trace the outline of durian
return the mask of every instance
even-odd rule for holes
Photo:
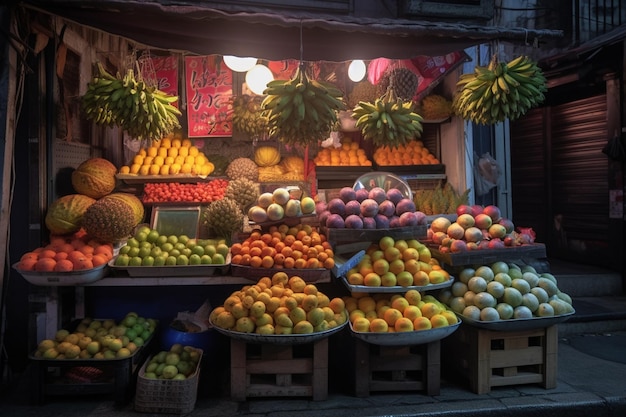
[[[258,181],[258,166],[252,159],[244,157],[239,157],[230,162],[226,170],[226,175],[232,180],[242,178],[246,178],[252,181]]]
[[[225,191],[225,197],[229,198],[237,202],[242,212],[246,212],[250,205],[256,202],[260,193],[258,184],[246,178],[238,178],[230,181]]]
[[[135,226],[135,214],[133,210],[129,205],[118,199],[112,198],[107,199],[100,199],[87,208],[83,216],[82,225],[87,234],[103,242],[108,242],[112,243],[123,239],[130,236]]]
[[[223,238],[230,242],[234,233],[242,230],[244,215],[236,201],[228,197],[224,197],[209,204],[203,211],[203,224],[206,228],[210,237]]]

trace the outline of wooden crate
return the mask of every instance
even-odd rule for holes
[[[328,396],[328,339],[324,338],[311,343],[291,345],[257,344],[231,339],[231,397],[237,401],[243,401],[248,397],[312,397],[314,401],[326,400]]]
[[[355,338],[355,396],[360,397],[368,397],[372,392],[393,391],[422,391],[428,395],[439,395],[440,389],[440,350],[441,344],[439,340],[430,343],[410,346],[383,346],[371,344]]]
[[[538,384],[547,389],[556,388],[557,371],[558,331],[556,325],[531,330],[517,331],[495,331],[483,329],[463,323],[456,332],[443,341],[442,348],[444,372],[459,373],[468,379],[472,391],[478,394],[489,393],[492,387],[526,384]]]

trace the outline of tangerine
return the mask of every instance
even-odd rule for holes
[[[54,271],[63,272],[68,272],[73,270],[74,268],[74,264],[70,261],[67,259],[63,259],[58,261],[57,261],[53,269]]]
[[[41,258],[34,264],[33,268],[35,271],[39,271],[48,272],[53,271],[55,266],[57,262],[52,258],[47,257],[49,258],[43,257],[45,258]]]

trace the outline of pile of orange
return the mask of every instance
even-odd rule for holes
[[[86,235],[75,234],[70,237],[62,236],[52,236],[49,244],[35,249],[22,255],[16,267],[18,270],[27,271],[50,272],[66,272],[91,269],[107,263],[113,258],[113,248],[111,244],[107,243],[101,243],[90,238]]]
[[[368,158],[364,149],[360,147],[359,143],[349,140],[344,140],[339,148],[332,147],[320,149],[314,160],[315,164],[318,166],[371,166],[372,162]]]
[[[387,146],[380,147],[375,150],[373,156],[374,162],[380,166],[416,165],[440,164],[440,162],[424,145],[422,141],[416,140],[394,148]]]
[[[231,264],[254,267],[275,268],[315,269],[321,268],[332,269],[334,265],[334,252],[325,235],[320,233],[309,225],[299,224],[295,226],[289,226],[285,224],[271,226],[267,231],[254,230],[247,239],[242,242],[232,243],[231,248]]]
[[[207,176],[211,174],[215,168],[202,151],[192,144],[190,139],[170,138],[163,138],[158,141],[154,141],[152,145],[146,148],[141,148],[133,158],[132,163],[121,167],[119,171],[120,174],[135,174],[144,176],[149,175],[167,175],[186,174]]]

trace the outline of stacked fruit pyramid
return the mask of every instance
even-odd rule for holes
[[[489,322],[505,321],[515,319],[528,319],[559,316],[574,313],[571,297],[559,289],[556,277],[548,272],[539,272],[531,265],[500,261],[489,264],[466,266],[461,269],[458,275],[459,280],[450,287],[439,294],[439,300],[443,302],[459,315],[476,321]]]
[[[348,138],[342,139],[340,147],[329,147],[320,149],[314,159],[315,166],[371,166],[372,162],[368,157],[364,148],[361,147],[359,143]]]
[[[178,137],[169,136],[153,141],[149,147],[140,149],[134,157],[131,164],[120,167],[119,174],[126,174],[148,176],[164,176],[182,174],[201,176],[208,176],[214,171],[215,167],[213,163],[209,161],[205,154],[194,145],[189,138],[182,139]]]
[[[122,192],[114,192],[116,184],[115,174],[117,169],[110,161],[102,158],[91,158],[81,163],[72,173],[71,182],[76,193],[60,197],[52,202],[46,212],[45,223],[50,233],[50,242],[23,255],[16,268],[23,271],[67,272],[90,269],[102,266],[113,258],[113,244],[130,236],[137,225],[142,222],[144,215],[144,208],[140,199],[133,194]]]
[[[420,140],[412,140],[403,145],[399,145],[395,148],[387,145],[376,148],[373,155],[374,162],[379,166],[385,167],[386,166],[424,165],[440,164],[440,162]]]
[[[215,308],[211,313],[209,319],[212,324],[220,329],[243,333],[252,333],[262,335],[290,335],[309,334],[321,332],[342,326],[347,322],[348,317],[343,300],[339,297],[331,298],[318,289],[316,285],[308,283],[301,277],[297,275],[289,275],[283,271],[278,271],[269,276],[262,277],[254,284],[245,286],[229,295],[221,306]]]

